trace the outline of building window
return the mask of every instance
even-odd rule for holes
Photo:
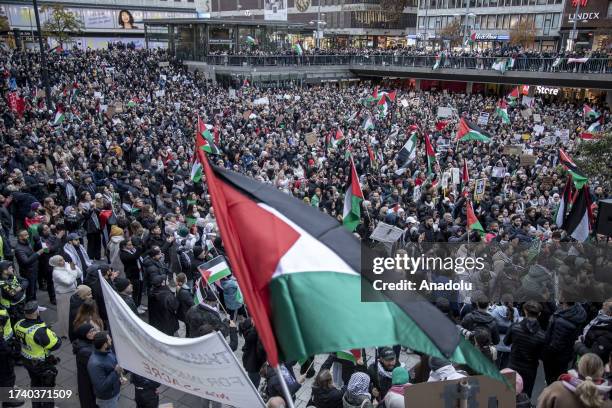
[[[608,6],[607,16],[608,18],[612,17],[612,0],[610,0]]]
[[[554,15],[553,13],[553,21],[552,26],[553,28],[557,28],[559,27],[560,15],[559,13],[555,13]]]
[[[543,23],[544,15],[542,14],[537,14],[535,18],[535,28],[538,29],[542,29],[543,27]]]

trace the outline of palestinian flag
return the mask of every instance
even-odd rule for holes
[[[395,90],[394,90],[390,92],[383,92],[387,99],[392,102],[395,102],[396,98],[397,91]]]
[[[76,103],[77,99],[80,94],[80,90],[78,85],[75,81],[75,83],[73,83],[72,95],[71,93],[70,103],[72,104]]]
[[[563,58],[562,57],[558,57],[553,61],[552,66],[552,68],[556,68],[557,67],[563,62]]]
[[[225,260],[225,257],[220,255],[207,262],[202,264],[198,266],[198,270],[199,270],[204,281],[210,284],[214,283],[231,274],[229,267]]]
[[[571,175],[568,175],[565,187],[562,194],[560,202],[555,215],[555,223],[559,228],[563,225],[569,205],[571,199],[572,183],[572,179]]]
[[[336,148],[345,141],[345,138],[343,132],[339,129],[337,129],[335,133],[331,139],[331,147]]]
[[[438,121],[435,126],[437,131],[441,131],[445,129],[449,122],[450,121]]]
[[[257,44],[257,41],[252,37],[253,36],[247,35],[245,39],[246,44],[250,46],[253,46]]]
[[[461,118],[459,124],[459,128],[456,135],[455,141],[467,141],[474,140],[484,142],[490,142],[490,135],[471,122],[464,118]]]
[[[387,96],[386,95],[382,95],[377,104],[378,108],[380,109],[380,113],[381,117],[386,117],[388,110]]]
[[[583,115],[585,119],[594,120],[592,119],[597,119],[600,115],[596,111],[586,104],[584,104],[583,107]]]
[[[401,170],[405,169],[416,157],[416,149],[418,136],[418,132],[412,132],[404,146],[399,151],[395,161],[398,167],[396,174]],[[403,174],[403,170],[400,174]]]
[[[460,179],[461,183],[461,189],[463,196],[467,196],[468,192],[467,193],[467,188],[469,184],[470,179],[469,177],[469,173],[466,159],[464,157],[461,175]]]
[[[58,106],[55,115],[53,123],[53,126],[57,126],[63,123],[65,119],[65,115],[63,106],[59,105]]]
[[[196,132],[196,150],[202,150],[208,153],[213,154],[221,154],[220,150],[217,147],[214,142],[214,138],[208,129],[198,115],[197,129]]]
[[[581,189],[588,180],[584,174],[573,161],[565,151],[561,148],[559,148],[559,161],[568,171],[572,177],[576,189]]]
[[[446,55],[446,53],[444,52],[440,52],[435,58],[435,62],[433,68],[435,70],[436,70],[443,66],[445,61]]]
[[[138,100],[138,98],[134,97],[129,100],[127,104],[127,107],[133,107],[137,106]]]
[[[374,129],[374,124],[370,116],[368,116],[362,125],[362,128],[365,130],[369,130]]]
[[[510,124],[510,119],[508,115],[508,106],[505,100],[501,99],[498,104],[496,108],[496,112],[497,116],[501,118],[503,124]]]
[[[467,227],[469,231],[474,231],[472,230],[478,231],[481,237],[484,236],[485,232],[481,224],[475,214],[472,204],[471,200],[468,200],[466,204],[467,222]]]
[[[430,140],[429,135],[425,134],[425,144],[427,160],[428,174],[428,175],[432,175],[435,173],[434,170],[434,166],[436,162],[436,155]]]
[[[51,54],[60,54],[64,51],[60,44],[52,49],[50,51]]]
[[[292,48],[293,48],[294,52],[299,56],[302,56],[303,54],[303,50],[300,44],[299,43],[295,43],[297,44],[294,44]]]
[[[579,137],[583,140],[595,140],[600,138],[601,136],[600,134],[596,134],[589,132],[583,132],[579,134]]]
[[[371,97],[373,100],[377,100],[379,99],[378,90],[378,86],[376,86],[373,91]]]
[[[357,362],[361,357],[361,350],[359,349],[354,349],[350,350],[346,350],[340,351],[336,353],[336,357],[339,359],[345,360],[355,363],[353,364],[357,364]]]
[[[573,238],[580,242],[586,241],[589,235],[590,229],[590,193],[587,185],[583,185],[574,201],[570,210],[561,227],[564,230]]]
[[[586,130],[590,133],[601,131],[602,125],[603,127],[604,120],[603,116],[600,115],[600,116],[590,123],[589,127]]]
[[[280,361],[296,361],[313,355],[393,344],[399,344],[429,355],[446,358],[459,364],[466,364],[476,371],[504,381],[494,365],[457,332],[455,325],[429,302],[415,293],[409,300],[404,292],[374,293],[373,285],[362,285],[360,243],[356,237],[333,218],[268,185],[220,167],[212,166],[203,152],[197,151],[204,168],[217,222],[223,243],[271,366],[278,367]],[[386,301],[362,302],[362,295]]]
[[[377,169],[378,167],[378,163],[375,155],[371,145],[369,144],[368,143],[367,148],[368,155],[370,162],[370,167],[374,169]]]
[[[350,232],[354,231],[361,221],[361,203],[364,198],[359,181],[359,178],[352,157],[350,159],[350,173],[346,191],[344,197],[343,224]]]
[[[197,161],[195,161],[192,165],[191,173],[190,175],[190,179],[195,183],[199,183],[202,179],[202,168],[201,164]]]
[[[499,59],[494,63],[492,65],[492,69],[498,71],[502,74],[503,74],[508,70],[509,66],[508,67],[509,59],[507,58],[501,58],[503,59]]]
[[[197,305],[204,302],[204,296],[202,293],[202,280],[201,278],[196,280],[195,287],[195,291],[193,301],[195,305]]]

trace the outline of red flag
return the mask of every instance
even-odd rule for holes
[[[375,99],[379,98],[378,97],[378,87],[377,85],[374,89],[373,94],[372,92],[372,97]]]
[[[448,123],[448,121],[438,121],[435,126],[437,131],[441,131],[441,130],[445,129]]]

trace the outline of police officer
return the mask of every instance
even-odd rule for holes
[[[13,324],[24,318],[23,311],[23,306],[25,302],[26,294],[28,283],[26,279],[18,277],[14,274],[13,265],[11,261],[0,261],[0,305],[7,309],[8,313]]]
[[[15,324],[14,329],[15,335],[21,346],[21,354],[24,361],[24,365],[28,372],[31,381],[30,383],[31,387],[54,387],[57,374],[57,370],[54,365],[60,361],[49,353],[60,348],[61,344],[61,340],[46,324],[39,316],[37,301],[28,301],[24,307],[25,319],[21,320]],[[32,408],[54,408],[54,402],[32,402]]]
[[[6,387],[13,388],[16,380],[14,369],[13,350],[14,336],[10,318],[7,309],[0,305],[0,361],[3,362],[0,366],[0,387]],[[2,408],[9,407],[16,407],[24,405],[26,401],[11,401],[2,403]]]

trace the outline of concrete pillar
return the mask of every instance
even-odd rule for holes
[[[416,79],[415,82],[415,90],[420,90],[421,88],[421,79]]]
[[[612,106],[612,91],[607,91],[606,96],[606,103],[609,105],[607,106]]]
[[[473,89],[473,82],[467,82],[466,87],[466,94],[471,94]]]

